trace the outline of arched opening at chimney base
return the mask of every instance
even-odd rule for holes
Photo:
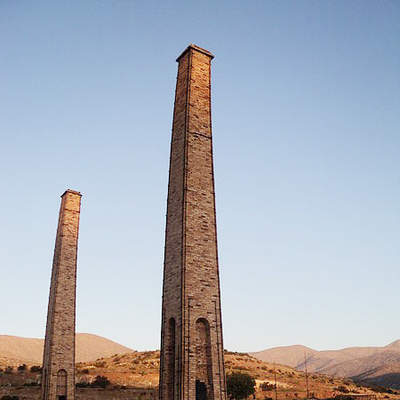
[[[57,400],[67,400],[67,372],[63,369],[62,369],[58,371],[57,376],[57,386],[56,390]]]
[[[212,355],[211,348],[210,329],[208,321],[203,318],[201,318],[196,321],[196,340],[195,344],[196,352],[196,400],[214,400],[213,390],[212,369]]]

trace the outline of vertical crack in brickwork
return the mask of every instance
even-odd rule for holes
[[[75,324],[76,302],[76,275],[78,238],[80,211],[81,194],[68,189],[62,196],[59,215],[52,270],[45,340],[43,360],[42,400],[75,400]]]
[[[223,350],[216,226],[211,121],[211,61],[213,57],[211,53],[191,44],[178,59],[178,69],[175,98],[171,146],[164,264],[160,376],[160,400],[226,400],[226,388],[223,361]],[[170,353],[169,320],[175,320],[175,363],[172,368]],[[175,378],[171,380],[170,373],[175,373]],[[176,381],[174,389],[169,388]]]

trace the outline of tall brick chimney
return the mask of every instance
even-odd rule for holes
[[[166,232],[163,289],[160,380],[160,400],[226,400],[226,385],[225,381],[217,245],[211,121],[211,93],[210,80],[212,53],[194,45],[190,45],[178,58],[178,68],[171,145]]]
[[[76,276],[78,239],[81,193],[68,189],[62,196],[54,254],[50,290],[44,351],[42,378],[42,400],[75,400],[75,324],[76,302]]]

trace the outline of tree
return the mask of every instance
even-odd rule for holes
[[[245,373],[238,372],[234,372],[234,373],[227,375],[227,393],[231,399],[239,400],[244,399],[251,395],[255,393],[255,380],[249,375]]]
[[[110,381],[104,376],[99,376],[99,374],[91,384],[92,387],[97,387],[106,388],[109,384],[110,386]]]
[[[26,364],[21,364],[23,365],[19,365],[17,369],[20,373],[21,372],[26,371],[27,367]]]
[[[31,366],[30,371],[30,372],[35,373],[42,372],[42,367],[40,366],[34,365],[36,366]]]

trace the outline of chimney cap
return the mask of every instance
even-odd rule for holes
[[[60,196],[63,197],[68,193],[80,196],[82,196],[82,195],[79,191],[71,190],[73,189],[68,189]]]
[[[195,50],[204,54],[208,56],[212,59],[214,58],[214,55],[210,52],[209,51],[194,44],[189,44],[189,45],[179,56],[176,60],[178,63],[182,56],[191,49]]]

